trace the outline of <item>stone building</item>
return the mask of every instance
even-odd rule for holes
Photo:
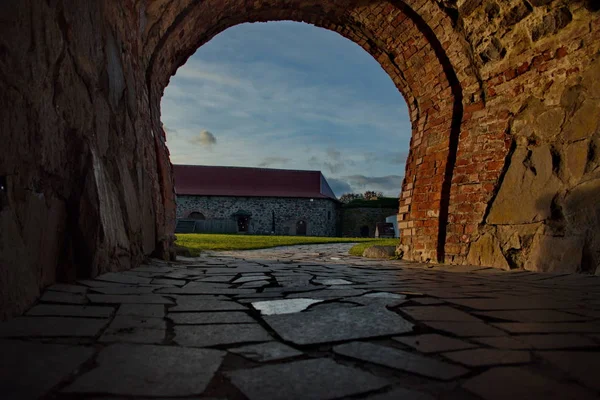
[[[345,208],[342,210],[341,223],[341,229],[343,237],[374,237],[376,225],[378,223],[386,222],[386,218],[391,215],[397,213],[398,209],[396,208],[384,208],[362,207],[358,207],[356,208]]]
[[[337,213],[339,202],[323,175],[318,171],[306,171],[256,168],[174,165],[174,172],[177,208],[176,215],[178,221],[185,220],[206,221],[195,225],[197,232],[209,232],[319,236],[335,236],[337,232]]]

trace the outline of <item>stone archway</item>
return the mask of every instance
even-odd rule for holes
[[[168,258],[175,220],[171,166],[160,119],[160,97],[172,74],[200,46],[221,31],[239,23],[278,20],[304,21],[337,32],[358,44],[376,58],[401,91],[409,107],[413,133],[402,189],[399,222],[404,259],[526,268],[536,270],[595,271],[600,262],[599,211],[597,207],[600,143],[597,110],[600,105],[599,13],[595,2],[579,0],[568,4],[555,0],[470,1],[406,0],[373,1],[359,0],[263,0],[257,1],[129,0],[105,2],[10,0],[0,3],[0,116],[5,134],[0,152],[0,317],[24,310],[49,283],[134,267],[148,254]]]
[[[189,213],[188,217],[187,217],[188,219],[199,220],[206,220],[206,218],[203,213],[196,211]]]
[[[167,7],[162,13],[173,20],[159,39],[150,32],[146,49],[151,53],[148,74],[151,103],[159,101],[171,75],[201,46],[220,32],[239,23],[284,20],[306,22],[336,32],[360,45],[377,60],[393,81],[407,102],[413,130],[400,213],[405,231],[402,240],[406,259],[444,262],[451,180],[458,147],[458,139],[463,113],[463,84],[468,91],[478,93],[481,89],[472,68],[455,69],[454,64],[465,66],[471,63],[465,41],[451,31],[451,19],[438,7],[435,15],[419,14],[403,2],[375,2],[349,0],[344,2],[298,1],[277,1],[258,3],[249,6],[243,1],[227,2],[207,1],[179,9]],[[445,26],[449,33],[442,44],[434,29],[444,32]],[[153,120],[158,120],[158,106],[153,105]],[[435,28],[430,27],[424,19],[436,19]],[[424,199],[415,203],[420,207],[412,207],[413,197]],[[167,22],[161,18],[156,24],[163,25]],[[418,208],[424,206],[428,214]],[[479,93],[470,97],[479,98]]]

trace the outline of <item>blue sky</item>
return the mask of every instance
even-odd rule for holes
[[[288,22],[269,22],[237,25],[221,33],[199,49],[171,79],[162,100],[162,119],[167,135],[167,142],[173,164],[216,165],[321,170],[338,196],[347,192],[382,191],[391,197],[399,194],[411,132],[406,103],[387,74],[373,58],[359,46],[336,33],[302,23]]]

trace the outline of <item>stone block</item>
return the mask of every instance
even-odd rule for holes
[[[509,270],[510,266],[504,256],[497,238],[487,232],[477,240],[470,245],[466,263],[472,265],[489,266],[505,270]]]
[[[295,357],[303,355],[303,353],[293,348],[278,342],[268,342],[259,344],[251,345],[228,349],[229,352],[240,355],[244,357],[255,361],[262,362],[281,360]]]
[[[215,373],[221,365],[225,352],[216,350],[204,349],[195,349],[166,346],[116,344],[103,349],[100,353],[97,360],[98,366],[78,378],[62,391],[69,394],[98,393],[107,393],[116,395],[159,397],[174,396],[187,396],[198,395],[204,391]]]
[[[457,339],[437,334],[422,334],[424,335],[412,336],[402,336],[393,338],[394,340],[412,347],[422,353],[435,353],[448,351],[461,350],[476,347],[476,345]]]
[[[362,256],[369,258],[389,258],[394,256],[396,251],[395,246],[371,246],[364,250]]]
[[[597,397],[590,392],[576,385],[559,382],[554,378],[544,376],[529,370],[523,367],[496,367],[466,381],[463,387],[486,400],[523,399],[561,398],[563,396],[567,396],[575,399],[590,400]]]
[[[553,158],[550,146],[545,144],[530,149],[520,146],[515,150],[511,158],[507,173],[504,177],[499,191],[492,205],[486,223],[497,225],[510,224],[525,224],[543,220],[551,216],[551,207],[552,199],[561,187],[561,181],[554,175]]]
[[[186,347],[207,347],[211,346],[252,342],[263,342],[272,341],[273,339],[259,324],[223,324],[219,325],[201,325],[195,326],[187,325],[175,326],[175,336],[174,341],[181,346]]]
[[[311,359],[250,369],[239,370],[226,373],[234,384],[249,400],[302,400],[307,399],[324,400],[357,395],[386,387],[390,382],[383,378],[377,377],[354,367],[350,367],[339,364],[330,359]],[[295,382],[291,386],[289,382]]]
[[[578,272],[581,266],[583,247],[583,239],[579,237],[565,237],[551,236],[540,234],[535,237],[527,260],[524,265],[525,270],[540,272],[567,273],[573,273]]]
[[[382,307],[358,307],[354,308],[331,309],[320,311],[267,316],[263,317],[264,321],[285,340],[302,345],[341,341],[374,337],[396,335],[412,331],[413,324]]]
[[[411,373],[442,380],[450,380],[455,379],[468,373],[469,371],[462,367],[420,355],[388,347],[364,342],[353,342],[333,347],[333,351],[338,354],[371,363],[381,365]]]
[[[2,398],[6,399],[33,400],[44,397],[48,392],[81,366],[85,362],[93,356],[94,349],[89,347],[60,345],[56,344],[25,342],[13,340],[0,340],[0,352],[2,356],[0,363],[0,387],[2,391]]]

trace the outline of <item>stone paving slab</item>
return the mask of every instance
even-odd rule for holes
[[[240,285],[239,288],[243,289],[252,288],[261,288],[265,286],[270,285],[271,282],[270,281],[262,280],[260,281],[253,281],[245,283]]]
[[[19,338],[3,342],[40,346],[25,349],[16,373],[31,378],[31,386],[19,393],[42,393],[38,397],[57,400],[88,399],[198,398],[245,399],[244,393],[269,400],[269,395],[305,398],[312,392],[315,398],[362,399],[431,398],[471,400],[494,398],[592,398],[600,393],[596,385],[597,357],[600,347],[600,277],[557,276],[524,272],[505,272],[470,268],[434,267],[395,260],[370,260],[346,255],[351,243],[207,254],[179,263],[150,260],[137,270],[104,274],[101,280],[84,280],[76,284],[55,284],[41,296],[55,301],[37,303],[22,317],[0,324],[0,336]],[[320,302],[280,315],[261,315],[250,303],[277,300],[290,304],[303,297]],[[57,365],[59,386],[51,385],[33,373],[39,370],[32,353]],[[100,358],[92,355],[81,364],[71,361],[70,351],[58,352],[51,345],[100,353]],[[180,355],[214,346],[218,351],[211,360],[201,356],[189,361]],[[384,381],[383,386],[371,389],[352,378],[363,376]],[[318,379],[307,380],[310,367],[319,373]],[[352,383],[340,388],[335,377]],[[456,367],[460,373],[452,379],[448,372]],[[83,298],[89,305],[68,303]],[[129,342],[154,342],[154,344],[125,344]],[[234,375],[238,373],[238,385],[230,380]],[[265,381],[262,366],[267,375],[275,378]],[[195,375],[188,367],[204,371]],[[74,367],[61,370],[63,363]],[[0,345],[0,366],[4,354]],[[179,292],[158,294],[159,290]],[[31,373],[23,371],[31,363]]]
[[[508,332],[515,333],[596,333],[600,332],[600,323],[494,323],[493,325]]]
[[[526,351],[512,350],[486,349],[481,348],[479,349],[471,349],[446,353],[442,353],[443,356],[452,361],[471,367],[489,366],[511,364],[526,364],[531,362],[531,357],[530,353]]]
[[[270,279],[266,276],[267,275],[262,274],[258,275],[244,276],[237,279],[232,282],[234,284],[240,284],[249,282],[266,280]]]
[[[75,293],[86,293],[88,289],[87,287],[78,285],[68,284],[57,283],[47,288],[47,290],[54,291],[64,292]]]
[[[115,295],[93,294],[88,294],[87,296],[92,303],[105,304],[127,304],[125,303],[134,304],[173,304],[173,301],[163,296],[153,294],[139,295]]]
[[[576,334],[536,334],[532,335],[521,335],[515,336],[515,339],[525,344],[533,349],[556,349],[581,348],[600,347],[600,344],[596,344],[593,340],[582,335]]]
[[[40,299],[43,302],[57,303],[76,304],[84,304],[88,302],[84,293],[79,293],[62,292],[54,291],[46,291]]]
[[[520,322],[561,322],[584,321],[589,320],[589,318],[584,317],[561,311],[553,310],[513,310],[511,311],[499,311],[477,312],[476,315],[511,321]]]
[[[285,340],[300,345],[323,343],[401,334],[411,332],[413,328],[413,324],[398,315],[383,308],[369,307],[359,307],[348,309],[338,309],[305,313],[300,313],[264,316],[263,320]]]
[[[430,395],[426,393],[414,390],[402,388],[395,388],[387,392],[373,395],[366,397],[367,400],[435,400],[435,398]]]
[[[156,287],[138,286],[109,286],[107,287],[103,287],[91,288],[90,291],[103,294],[120,295],[128,295],[149,294],[156,290]]]
[[[168,318],[178,325],[183,324],[229,324],[256,323],[257,321],[244,312],[239,312],[231,311],[229,312],[215,312],[193,313],[171,313],[166,317]]]
[[[600,358],[597,353],[577,352],[555,351],[550,351],[546,352],[539,352],[538,354],[571,377],[579,381],[593,390],[600,391],[600,381],[599,377],[600,365]]]
[[[327,288],[329,289],[320,290],[312,292],[312,291],[308,294],[311,298],[320,298],[324,299],[329,298],[338,298],[355,296],[359,296],[367,293],[367,291],[365,290],[346,289],[340,290],[334,290]],[[289,298],[306,297],[307,293],[300,293],[296,294],[292,294],[286,297]]]
[[[360,360],[404,371],[410,373],[421,375],[441,380],[448,380],[455,379],[468,373],[469,370],[460,366],[448,363],[401,350],[364,342],[354,342],[336,346],[332,349],[335,353]]]
[[[405,295],[387,292],[374,292],[372,293],[368,293],[361,296],[347,297],[342,300],[346,301],[360,304],[368,306],[395,307],[404,303],[407,301]]]
[[[475,337],[471,338],[472,341],[499,349],[513,349],[517,350],[522,349],[531,349],[531,346],[526,343],[522,341],[518,340],[518,336],[499,336],[495,337]]]
[[[528,298],[526,302],[517,297],[501,297],[490,300],[491,299],[452,299],[450,298],[444,299],[448,302],[461,305],[476,310],[481,310],[485,311],[490,310],[509,310],[560,309],[572,308],[571,304],[554,300],[550,298]]]
[[[79,280],[76,282],[89,288],[100,287],[118,286],[122,286],[123,284],[122,283],[114,282],[102,281],[98,280],[94,280],[88,279],[90,280]]]
[[[144,396],[188,396],[202,394],[213,376],[220,366],[225,353],[217,350],[140,345],[114,344],[101,351],[97,359],[98,366],[77,379],[63,391],[67,393],[87,393]]]
[[[259,324],[222,324],[220,325],[205,325],[197,326],[183,325],[175,327],[175,336],[174,341],[181,346],[192,347],[205,347],[250,342],[263,342],[274,340]]]
[[[144,343],[157,344],[162,343],[165,337],[166,327],[166,323],[163,318],[156,318],[143,316],[117,315],[99,339],[100,342],[116,342],[139,343]]]
[[[462,350],[477,347],[477,345],[453,338],[437,334],[422,334],[424,335],[396,337],[392,339],[407,345],[417,350],[422,353],[434,353],[458,350]]]
[[[508,334],[501,330],[486,324],[479,322],[466,322],[444,321],[437,322],[435,321],[426,321],[425,324],[434,329],[451,333],[455,335],[465,337],[488,336],[503,336]]]
[[[0,337],[92,337],[97,335],[107,324],[108,320],[101,319],[64,317],[20,317],[4,322],[0,323]]]
[[[252,303],[253,308],[261,312],[262,315],[274,315],[291,314],[306,310],[311,305],[322,302],[324,300],[319,300],[307,298],[296,298],[292,299],[259,301]]]
[[[193,284],[190,283],[183,287],[179,288],[177,287],[160,289],[155,291],[155,293],[164,294],[203,294],[226,295],[247,294],[256,293],[256,289],[229,288],[221,288],[201,286],[189,286]]]
[[[411,301],[415,302],[422,305],[436,305],[442,304],[446,303],[442,300],[434,298],[424,297],[422,298],[412,298]]]
[[[133,275],[126,275],[128,274],[110,272],[96,277],[96,280],[103,281],[118,283],[123,284],[146,284],[151,283],[152,279],[146,277],[142,277]]]
[[[114,314],[115,310],[113,307],[101,306],[66,305],[48,304],[38,304],[25,313],[28,316],[52,316],[75,317],[102,318],[109,318]]]
[[[201,298],[181,296],[176,298],[177,305],[169,308],[169,312],[189,312],[212,311],[228,311],[247,310],[247,307],[244,306],[232,301],[213,299],[215,298]]]
[[[165,285],[182,286],[184,285],[188,282],[184,280],[166,279],[162,278],[164,279],[153,279],[151,283],[153,284],[160,285]]]
[[[287,345],[277,342],[268,342],[259,344],[251,345],[228,349],[229,352],[234,353],[255,361],[262,362],[281,360],[295,357],[303,355],[303,353]]]
[[[560,382],[554,379],[548,378],[522,367],[496,367],[485,372],[467,381],[464,385],[466,389],[486,400],[527,399],[577,400],[588,400],[597,399],[598,397],[588,390],[573,384]]]
[[[481,322],[481,320],[468,313],[446,306],[437,306],[433,307],[429,306],[420,306],[418,307],[403,307],[402,312],[407,314],[413,318],[422,321],[456,321],[477,322]]]
[[[234,279],[235,275],[227,275],[223,276],[215,275],[216,276],[204,277],[201,278],[193,280],[196,282],[200,282],[219,283],[224,283],[232,281]]]
[[[165,314],[165,306],[161,304],[122,304],[118,310],[117,315],[125,315],[145,317],[163,318]]]
[[[238,387],[250,400],[304,400],[308,399],[317,400],[326,400],[361,394],[382,388],[389,384],[388,380],[373,375],[356,368],[341,365],[329,359],[313,359],[236,371],[227,373],[234,385]]]
[[[0,398],[10,400],[34,400],[41,397],[78,368],[85,362],[92,357],[94,350],[90,347],[35,343],[12,340],[0,340]]]

